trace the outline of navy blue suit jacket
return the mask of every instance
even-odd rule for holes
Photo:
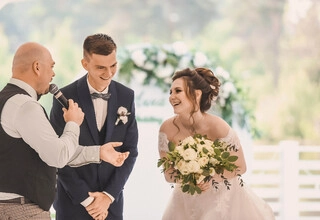
[[[112,195],[115,199],[109,209],[108,220],[123,220],[123,188],[132,170],[138,155],[137,145],[138,139],[138,131],[135,116],[134,91],[115,81],[110,82],[109,89],[111,96],[108,102],[107,116],[105,124],[106,128],[105,143],[114,141],[123,142],[123,145],[115,149],[122,152],[129,151],[129,156],[121,167],[115,167],[109,163],[103,162],[99,164],[90,164],[75,168],[67,166],[58,170],[57,189],[57,193],[54,205],[56,212],[57,219],[68,220],[74,219],[79,220],[92,219],[85,209],[80,203],[88,197],[88,192],[104,191]],[[92,100],[87,83],[87,74],[78,80],[61,89],[66,98],[71,99],[78,103],[85,115],[84,120],[80,127],[80,133],[79,144],[84,146],[99,145],[99,137]],[[50,117],[51,122],[58,135],[62,134],[65,125],[62,108],[59,102],[54,99]],[[117,115],[117,111],[120,106],[124,107],[131,113],[128,117],[128,121],[125,125],[121,120],[116,126]]]

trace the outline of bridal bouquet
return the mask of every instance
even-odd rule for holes
[[[224,180],[224,184],[229,188],[229,182],[223,175],[225,170],[233,172],[238,168],[234,163],[239,157],[230,154],[230,151],[237,151],[235,146],[229,145],[224,142],[218,141],[212,141],[205,136],[197,134],[196,135],[187,137],[176,146],[171,142],[169,142],[169,150],[166,156],[158,160],[158,167],[163,166],[163,173],[169,169],[174,168],[172,173],[170,173],[174,179],[176,183],[181,183],[182,191],[192,195],[196,192],[200,195],[201,189],[196,185],[202,181],[210,181],[215,174],[219,175]],[[217,182],[213,181],[211,182],[217,189]]]

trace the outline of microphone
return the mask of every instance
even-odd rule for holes
[[[54,95],[54,97],[58,100],[61,105],[67,109],[68,109],[69,106],[68,101],[61,91],[58,89],[57,85],[53,84],[50,84],[49,88],[49,92]]]

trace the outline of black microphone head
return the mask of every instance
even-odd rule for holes
[[[56,94],[59,90],[56,84],[50,84],[49,87],[49,92],[52,94]]]
[[[62,106],[68,109],[69,105],[68,107],[68,101],[59,89],[55,84],[50,84],[49,87],[49,92],[53,94],[54,96],[59,102]]]

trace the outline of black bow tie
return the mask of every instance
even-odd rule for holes
[[[97,93],[95,92],[91,94],[92,99],[102,98],[102,99],[107,101],[110,97],[111,95],[111,93],[101,94],[103,93]]]

